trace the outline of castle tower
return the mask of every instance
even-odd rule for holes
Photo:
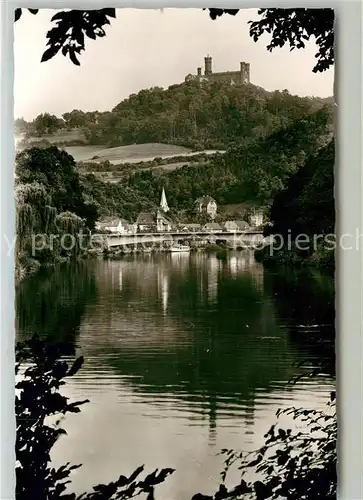
[[[205,57],[205,75],[208,76],[212,74],[212,57],[209,56]]]
[[[161,210],[166,213],[167,212],[169,211],[168,203],[167,202],[164,188],[163,187],[162,192],[160,206]]]
[[[241,82],[243,84],[249,84],[250,82],[250,64],[245,62],[240,62],[240,66]]]

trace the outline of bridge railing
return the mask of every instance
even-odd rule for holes
[[[254,230],[250,230],[246,231],[188,231],[190,232],[184,231],[146,232],[126,233],[116,233],[102,234],[102,236],[109,238],[119,238],[120,236],[124,237],[143,236],[164,236],[168,235],[173,236],[178,236],[187,235],[185,236],[194,235],[198,236],[215,235],[224,235],[222,236],[231,235],[242,235],[263,234],[262,231]]]

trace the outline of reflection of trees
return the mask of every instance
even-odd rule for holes
[[[272,392],[271,382],[289,380],[293,374],[291,366],[297,358],[287,341],[286,335],[275,322],[274,311],[270,300],[265,297],[262,288],[263,268],[248,263],[242,253],[237,254],[232,270],[228,260],[217,260],[213,255],[199,254],[177,258],[169,256],[128,256],[125,260],[102,262],[96,276],[102,305],[102,317],[97,310],[89,309],[84,321],[97,328],[97,336],[89,340],[93,352],[107,361],[120,375],[127,376],[127,383],[132,385],[134,393],[149,394],[154,401],[166,397],[174,400],[209,419],[213,437],[219,412],[232,414],[243,406],[253,409],[257,392]],[[167,314],[163,314],[163,298],[168,295]],[[103,321],[105,325],[104,333],[100,334]],[[120,268],[122,277],[122,287],[120,287]]]
[[[52,338],[58,342],[74,344],[78,335],[80,326],[86,305],[93,301],[96,296],[96,292],[93,263],[80,262],[61,266],[55,269],[43,270],[38,274],[27,279],[19,285],[16,295],[16,304],[17,320],[16,329],[19,337],[37,332],[42,336]]]
[[[44,272],[22,283],[17,294],[17,327],[19,335],[36,331],[60,341],[79,344],[86,358],[94,360],[87,367],[89,376],[97,377],[99,366],[107,362],[131,388],[135,395],[149,396],[153,402],[168,399],[183,407],[187,407],[189,414],[203,415],[209,422],[211,440],[215,437],[218,419],[239,412],[248,413],[248,423],[252,421],[259,392],[269,393],[298,373],[292,363],[301,359],[303,341],[299,338],[291,337],[276,316],[284,319],[284,323],[292,326],[309,321],[327,321],[333,302],[328,302],[322,284],[307,278],[275,275],[264,272],[261,266],[250,261],[248,254],[237,252],[224,259],[202,253],[178,255],[129,255],[120,260],[90,262],[64,266],[50,272]],[[308,355],[317,355],[309,346]]]
[[[274,299],[275,307],[280,317],[289,329],[291,341],[299,345],[311,356],[320,361],[328,359],[334,359],[335,321],[335,285],[332,277],[315,271],[301,271],[281,270],[277,273],[265,272],[265,287]],[[300,325],[305,326],[314,325],[319,326],[309,331],[309,328],[304,329]]]

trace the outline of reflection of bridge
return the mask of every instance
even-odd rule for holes
[[[165,242],[170,243],[174,242],[187,241],[206,243],[212,244],[219,242],[227,243],[233,247],[252,247],[262,243],[264,239],[262,232],[256,231],[226,232],[209,232],[202,231],[193,233],[181,232],[149,233],[121,234],[110,234],[101,236],[103,243],[107,248],[131,245],[147,245],[154,244],[158,245]]]

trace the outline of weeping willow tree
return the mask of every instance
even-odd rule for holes
[[[45,186],[37,182],[30,183],[17,185],[15,192],[17,223],[17,232],[19,239],[33,231],[42,230],[42,222],[45,216],[46,207],[50,205],[50,197],[47,192]]]
[[[42,232],[42,224],[47,212],[46,207],[50,206],[50,198],[45,188],[45,186],[37,182],[18,184],[15,190],[16,216],[16,240],[15,249],[16,271],[17,277],[22,277],[28,268],[37,268],[37,263],[35,259],[31,259],[32,249],[32,240],[33,236]]]
[[[87,246],[89,234],[85,227],[84,220],[72,212],[64,212],[59,214],[56,208],[52,204],[51,198],[45,186],[37,181],[30,183],[19,183],[15,190],[16,214],[16,242],[15,247],[16,269],[16,275],[18,279],[24,276],[27,271],[35,270],[42,264],[54,263],[65,258],[75,257]]]
[[[60,252],[67,255],[75,257],[81,254],[87,247],[90,237],[90,231],[86,228],[84,219],[71,212],[67,211],[68,212],[63,212],[56,216],[56,220],[55,223],[60,237],[58,241]]]

